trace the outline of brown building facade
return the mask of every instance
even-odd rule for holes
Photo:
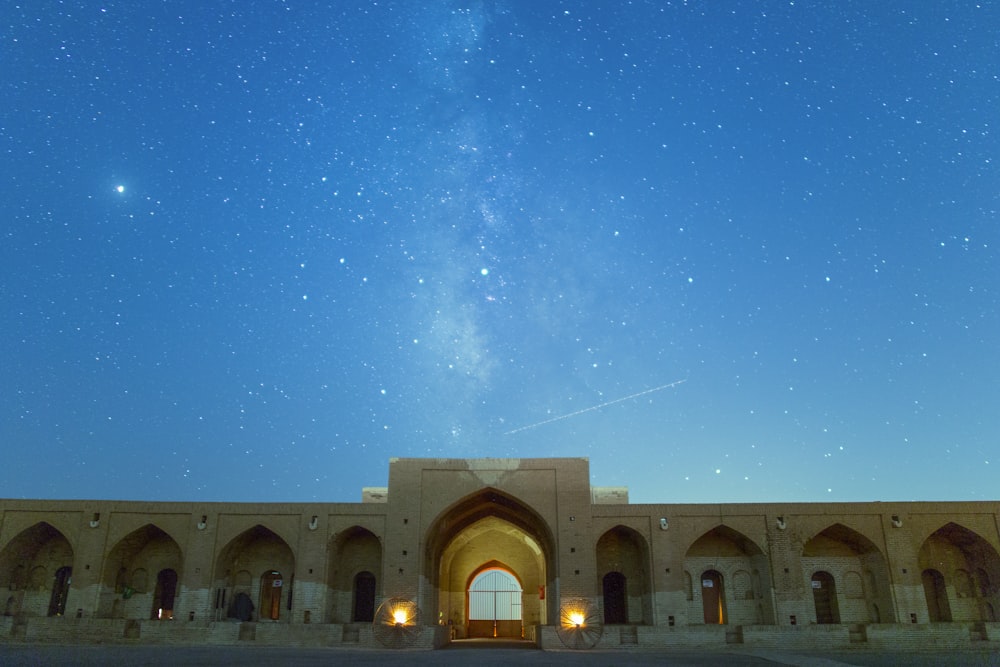
[[[255,504],[0,500],[0,582],[4,612],[0,620],[0,641],[256,642],[295,645],[383,645],[431,647],[469,636],[525,637],[542,645],[613,648],[739,644],[788,647],[895,646],[901,642],[939,647],[1000,641],[1000,502],[961,502],[688,505],[680,504],[629,504],[626,488],[591,487],[587,459],[392,459],[387,488],[366,488],[359,503]]]

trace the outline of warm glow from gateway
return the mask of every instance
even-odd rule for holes
[[[394,622],[398,625],[404,625],[407,623],[408,619],[406,611],[401,609],[393,610],[393,616]]]
[[[571,612],[569,615],[569,619],[573,627],[583,627],[584,623],[584,617],[583,613],[579,612]]]

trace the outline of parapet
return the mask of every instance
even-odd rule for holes
[[[362,490],[362,503],[388,503],[388,487],[364,487]]]
[[[599,505],[629,504],[628,487],[591,487],[592,504]]]

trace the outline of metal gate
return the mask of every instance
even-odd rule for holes
[[[503,570],[491,569],[478,574],[469,587],[469,637],[518,638],[522,637],[522,589],[515,577]]]

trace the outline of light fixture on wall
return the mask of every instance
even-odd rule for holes
[[[308,525],[309,530],[313,531],[318,528],[318,515],[313,515]]]
[[[902,521],[899,515],[891,515],[891,521],[892,525],[896,528],[901,528],[903,522]]]
[[[91,528],[95,528],[99,527],[100,523],[100,512],[94,512],[91,521],[90,519],[89,525]]]
[[[668,521],[666,517],[661,517],[659,520],[660,529],[663,530],[667,530],[669,526]]]
[[[776,519],[776,527],[780,530],[785,530],[787,526],[784,516],[778,516]]]
[[[204,530],[207,526],[207,515],[202,515],[200,520],[197,524],[197,529],[200,530]]]

